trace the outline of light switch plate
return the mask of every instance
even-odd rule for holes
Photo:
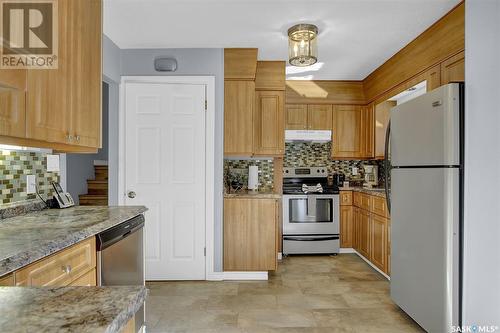
[[[48,155],[46,156],[47,164],[47,171],[50,172],[58,172],[60,171],[59,160],[59,155]]]
[[[27,188],[26,190],[27,194],[32,194],[36,193],[36,176],[34,175],[27,175],[26,178],[26,184]]]
[[[358,175],[358,168],[356,167],[352,167],[352,174],[353,176]]]

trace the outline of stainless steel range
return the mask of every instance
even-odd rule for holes
[[[310,167],[306,168],[284,168],[283,193],[283,254],[338,254],[340,245],[339,234],[340,227],[339,210],[339,192],[337,184],[330,184],[327,180],[327,167]]]

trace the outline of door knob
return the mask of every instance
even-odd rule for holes
[[[136,193],[133,191],[129,191],[127,194],[129,198],[134,198],[136,197]]]

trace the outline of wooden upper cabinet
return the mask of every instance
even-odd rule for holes
[[[390,116],[390,109],[397,105],[397,102],[388,100],[379,104],[375,106],[375,158],[382,159],[385,157],[385,141],[387,126],[389,122]]]
[[[305,104],[287,104],[285,107],[285,129],[290,130],[303,130],[307,129],[308,123],[307,124],[308,118],[308,106]]]
[[[252,81],[225,81],[224,92],[224,154],[236,156],[251,156],[253,153],[253,139],[254,131],[253,122],[255,98],[255,83]]]
[[[332,105],[324,104],[326,105],[316,104],[308,105],[307,111],[308,117],[308,129],[313,130],[332,130]]]
[[[254,113],[254,155],[275,156],[280,156],[284,154],[284,91],[256,91],[256,103]]]
[[[25,106],[26,98],[26,70],[16,69],[2,69],[0,72],[0,136],[24,137],[26,132],[25,116],[26,114]]]
[[[249,80],[253,81],[256,77],[257,58],[258,48],[225,48],[224,51],[224,76],[225,80]]]
[[[31,139],[97,148],[101,146],[101,115],[102,73],[101,69],[102,7],[102,0],[73,0],[58,2],[58,21],[59,41],[58,68],[51,70],[29,70],[27,77],[27,94],[26,137]]]
[[[465,82],[465,52],[463,51],[459,53],[442,62],[441,67],[441,82],[443,85],[452,82]]]
[[[258,61],[257,64],[255,80],[255,90],[266,90],[285,91],[285,69],[286,61]]]
[[[333,111],[333,127],[332,158],[352,158],[361,157],[363,154],[363,146],[362,141],[363,137],[362,132],[362,109],[360,106],[350,105],[335,105]]]
[[[375,141],[374,134],[375,127],[374,118],[374,109],[373,104],[369,104],[369,105],[362,107],[361,133],[362,137],[362,153],[361,157],[366,158],[374,158],[374,139]]]

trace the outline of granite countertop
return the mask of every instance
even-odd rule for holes
[[[65,209],[49,209],[0,220],[0,276],[16,270],[27,265],[97,234],[129,219],[145,212],[147,208],[143,206],[116,206],[112,207],[102,206],[78,206]]]
[[[117,287],[70,287],[50,288],[0,287],[0,331],[14,333],[39,332],[75,332],[112,333],[119,332],[140,308],[144,302],[147,295],[147,289],[143,286],[121,286]]]
[[[272,192],[246,191],[239,191],[241,192],[225,193],[224,194],[224,198],[250,198],[269,199],[281,199],[283,195],[276,193]]]
[[[371,195],[385,198],[386,197],[385,190],[384,188],[373,188],[355,187],[342,187],[338,189],[341,191],[354,191],[364,193]]]

